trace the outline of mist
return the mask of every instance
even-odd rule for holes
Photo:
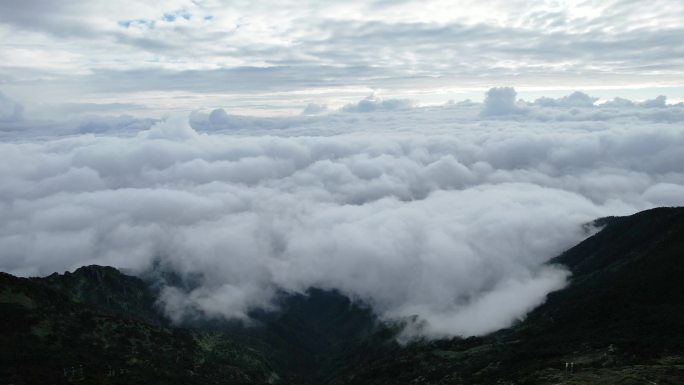
[[[12,137],[6,135],[0,145],[3,161],[0,165],[0,269],[23,276],[42,275],[90,264],[110,265],[143,273],[155,263],[200,283],[190,291],[166,286],[159,301],[163,311],[177,323],[193,315],[247,320],[253,309],[274,309],[277,292],[304,293],[309,288],[333,289],[370,306],[382,319],[392,321],[413,320],[405,333],[430,337],[481,335],[510,325],[545,300],[547,293],[564,287],[571,278],[565,269],[546,262],[589,235],[582,225],[605,215],[627,215],[650,207],[684,205],[684,106],[664,104],[664,100],[600,105],[584,93],[529,102],[519,101],[512,87],[489,90],[485,102],[423,107],[401,100],[364,99],[335,111],[307,106],[302,116],[279,118],[234,117],[222,112],[183,114],[134,124],[127,120],[125,130],[100,118],[97,133],[83,131],[82,126],[69,121],[40,127],[40,135],[31,135],[31,112],[20,110],[23,126],[17,129],[14,106],[5,115],[13,118]]]

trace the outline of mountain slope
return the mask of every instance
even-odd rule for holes
[[[681,331],[684,324],[684,224],[684,208],[660,208],[643,212],[624,218],[613,218],[603,230],[552,261],[566,265],[572,272],[572,283],[567,289],[550,294],[546,303],[529,315],[527,323],[535,326],[531,333],[560,334],[566,338],[565,343],[578,343],[588,341],[595,346],[614,344],[636,351],[642,355],[657,354],[670,350],[680,350],[684,345],[684,335]]]
[[[12,316],[3,320],[1,332],[7,332],[0,345],[7,354],[0,357],[0,381],[11,377],[15,383],[43,383],[64,368],[84,366],[95,382],[100,381],[113,367],[128,373],[125,381],[145,383],[163,379],[163,383],[236,383],[319,383],[355,361],[364,340],[380,327],[369,308],[356,304],[337,292],[312,289],[305,294],[282,294],[278,300],[279,311],[255,311],[250,315],[255,322],[247,326],[237,321],[195,319],[179,327],[171,327],[155,305],[159,274],[148,274],[149,281],[124,274],[112,267],[85,266],[71,273],[54,274],[41,278],[18,278],[5,274],[0,275],[0,310]],[[383,334],[381,338],[393,345],[392,334]],[[174,284],[184,284],[179,277],[172,277]],[[169,356],[173,352],[185,360]],[[13,325],[28,325],[24,330]]]
[[[31,278],[34,280],[45,284],[65,294],[76,302],[98,306],[102,311],[106,311],[111,314],[156,324],[163,324],[167,321],[160,315],[155,306],[156,296],[149,283],[139,278],[124,274],[115,268],[92,265],[79,268],[72,273],[67,272],[62,275],[55,273],[43,278]]]
[[[18,278],[0,272],[0,384],[58,384],[71,383],[94,384],[207,384],[232,383],[259,384],[276,381],[278,377],[260,352],[236,343],[215,332],[163,327],[137,320],[133,317],[114,315],[107,309],[77,302],[68,294],[38,280]]]
[[[312,289],[306,294],[281,294],[277,312],[254,311],[251,315],[256,324],[248,327],[238,322],[196,320],[184,328],[170,327],[154,306],[156,284],[123,274],[114,268],[90,266],[62,275],[26,279],[0,274],[0,383],[29,384],[69,383],[186,384],[278,383],[299,384],[607,384],[684,384],[684,208],[660,208],[625,217],[602,218],[594,223],[603,229],[550,262],[564,265],[573,273],[568,287],[549,295],[546,302],[513,327],[483,337],[434,341],[418,341],[402,347],[393,340],[397,329],[378,322],[369,308],[356,304],[337,292]],[[565,363],[574,363],[572,372],[565,369]]]
[[[337,382],[365,384],[416,383],[451,384],[456,383],[543,383],[667,384],[684,383],[684,261],[684,208],[658,208],[622,218],[603,218],[596,223],[605,226],[601,231],[551,261],[566,265],[573,273],[569,287],[549,295],[546,302],[532,312],[519,324],[486,337],[415,343],[394,354],[359,367]],[[565,362],[574,362],[576,366],[571,374],[565,372]]]

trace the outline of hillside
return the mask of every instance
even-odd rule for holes
[[[376,361],[354,371],[337,383],[379,384],[402,383],[489,383],[642,384],[646,383],[671,384],[684,383],[684,300],[684,219],[684,208],[659,208],[620,218],[606,218],[595,221],[603,229],[550,262],[568,266],[573,273],[570,284],[564,289],[550,294],[546,302],[528,315],[526,319],[513,327],[482,338],[457,339],[413,344],[391,356]],[[566,373],[565,362],[575,362],[574,374]]]
[[[215,332],[165,327],[138,320],[135,312],[125,315],[115,314],[122,310],[109,301],[111,308],[82,303],[74,299],[101,299],[97,293],[83,297],[68,284],[74,276],[86,275],[82,268],[77,274],[62,276],[68,289],[58,290],[54,288],[57,277],[53,276],[43,279],[23,279],[0,272],[0,384],[64,384],[68,383],[91,384],[208,384],[226,383],[258,384],[276,381],[278,376],[269,366],[262,353],[234,342]],[[132,310],[139,293],[129,292]],[[123,304],[127,296],[117,298]],[[95,270],[91,266],[85,272]],[[115,269],[106,269],[110,274]]]
[[[281,293],[278,312],[253,312],[254,326],[246,327],[237,322],[201,321],[174,328],[156,311],[154,284],[109,267],[87,266],[72,273],[27,279],[0,273],[0,384],[102,383],[153,384],[267,383],[338,384],[472,384],[540,384],[553,383],[576,384],[684,384],[684,262],[684,208],[658,208],[626,217],[603,218],[594,222],[603,229],[550,262],[564,265],[573,272],[569,286],[548,296],[547,301],[514,326],[483,337],[434,341],[417,341],[402,347],[393,340],[396,328],[380,323],[368,308],[334,292],[311,289],[306,295]],[[565,370],[565,362],[574,363],[572,372]]]
[[[95,383],[185,384],[190,383],[309,383],[323,380],[356,360],[360,340],[380,329],[370,309],[357,305],[338,293],[312,289],[306,294],[281,295],[278,312],[252,312],[253,325],[246,326],[239,322],[214,320],[197,321],[174,328],[159,312],[154,303],[157,283],[126,275],[111,267],[85,266],[71,273],[55,274],[42,278],[18,278],[0,272],[0,310],[7,315],[0,323],[2,353],[0,363],[0,384]],[[384,341],[394,346],[391,335],[384,334]],[[71,368],[77,368],[77,375],[71,375]]]

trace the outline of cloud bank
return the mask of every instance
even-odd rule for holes
[[[40,275],[95,263],[145,271],[155,262],[197,282],[192,289],[166,287],[160,304],[171,318],[179,321],[192,316],[247,318],[251,309],[272,307],[277,291],[304,292],[311,287],[335,289],[371,305],[384,320],[415,319],[406,332],[430,336],[479,335],[507,326],[543,301],[547,293],[566,285],[567,271],[544,263],[586,236],[581,225],[599,216],[627,214],[658,205],[684,205],[684,137],[681,106],[645,105],[602,108],[579,93],[551,102],[519,104],[512,88],[491,90],[484,105],[456,104],[426,108],[376,108],[362,114],[343,111],[320,116],[280,119],[239,119],[221,110],[165,119],[133,130],[85,129],[87,133],[6,139],[1,142],[0,180],[0,269],[19,275]]]

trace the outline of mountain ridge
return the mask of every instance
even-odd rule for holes
[[[679,277],[684,276],[684,208],[656,208],[625,217],[605,217],[593,222],[601,230],[548,262],[565,266],[573,273],[568,287],[548,295],[547,301],[510,328],[480,337],[414,341],[402,347],[395,341],[399,326],[380,323],[369,308],[353,302],[339,293],[312,288],[305,294],[282,294],[279,312],[256,311],[251,314],[259,326],[251,328],[232,322],[197,323],[188,327],[174,327],[156,309],[154,283],[124,274],[113,267],[84,266],[71,273],[54,274],[41,278],[19,278],[0,272],[0,307],[7,316],[1,322],[0,383],[175,383],[395,384],[400,383],[450,384],[639,383],[646,381],[675,384],[684,381],[684,325],[684,284]],[[77,381],[63,373],[77,364],[86,367],[86,374]],[[564,363],[573,363],[573,373],[566,372]],[[125,370],[116,376],[108,376],[114,369]]]

